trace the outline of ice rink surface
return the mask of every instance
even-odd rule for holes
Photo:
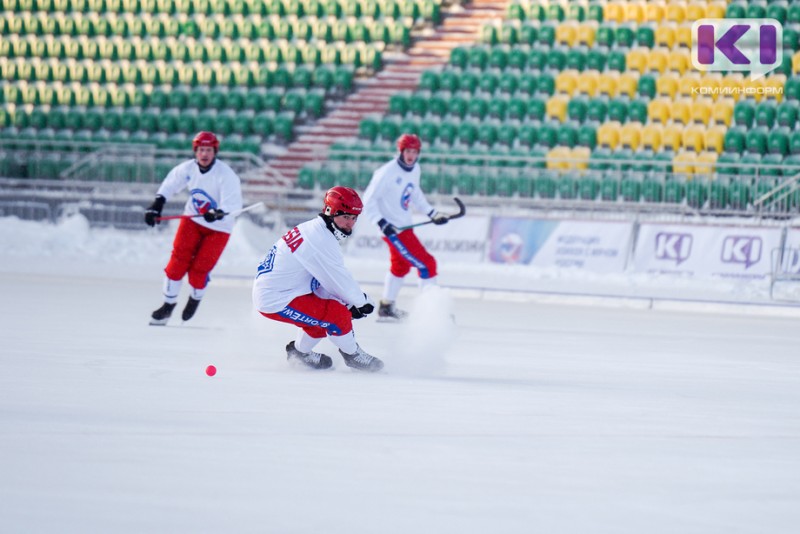
[[[319,348],[334,358],[335,370],[316,373],[290,367],[283,347],[295,336],[293,327],[265,320],[252,311],[248,279],[221,277],[213,282],[195,318],[184,326],[176,316],[168,327],[148,327],[148,314],[160,304],[161,256],[140,266],[110,262],[84,274],[69,255],[45,255],[36,263],[17,253],[0,270],[0,528],[5,533],[470,533],[634,533],[639,534],[796,533],[800,522],[800,335],[797,317],[537,302],[445,291],[419,295],[413,288],[404,290],[399,301],[418,318],[404,325],[379,323],[372,317],[356,322],[357,338],[366,350],[386,361],[385,373],[370,375],[350,371],[327,340]],[[203,373],[209,363],[219,368],[214,378]]]

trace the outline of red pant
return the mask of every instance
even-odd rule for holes
[[[300,326],[311,338],[322,338],[328,335],[339,336],[349,333],[352,329],[352,317],[347,307],[337,301],[329,299],[323,299],[312,293],[297,297],[290,302],[288,306],[278,313],[261,313],[267,318]]]
[[[434,278],[437,274],[437,266],[435,258],[426,250],[413,231],[409,229],[389,237],[383,237],[384,241],[389,245],[390,257],[390,271],[392,275],[402,278],[408,274],[412,266],[417,268],[421,279]]]
[[[169,262],[165,269],[166,276],[172,280],[180,280],[188,273],[189,284],[194,288],[199,289],[205,288],[209,278],[209,274],[219,259],[228,241],[230,234],[209,229],[198,224],[189,219],[182,219],[174,239],[172,254]]]

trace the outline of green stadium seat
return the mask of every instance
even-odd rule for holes
[[[751,201],[752,188],[750,184],[741,179],[734,179],[729,182],[728,187],[728,204],[731,208],[741,210],[747,208]]]
[[[650,178],[645,178],[641,184],[641,197],[645,202],[656,203],[662,202],[664,198],[664,186],[660,181]]]
[[[755,117],[755,107],[752,102],[746,101],[741,101],[736,103],[734,110],[734,125],[746,128],[750,128],[753,124]]]
[[[755,126],[764,126],[771,129],[775,123],[776,111],[775,103],[771,101],[763,101],[757,105],[755,112]]]
[[[704,206],[708,197],[708,189],[705,184],[697,180],[691,180],[686,183],[686,199],[687,205],[693,208],[698,209]]]
[[[716,180],[708,184],[708,198],[709,208],[714,209],[723,209],[729,206],[729,189],[726,183]]]
[[[419,128],[418,134],[421,140],[424,144],[429,145],[433,144],[438,136],[439,126],[438,124],[430,121],[423,121]]]
[[[380,122],[373,117],[364,117],[358,124],[358,136],[363,139],[367,139],[369,141],[373,141],[378,135],[378,130],[380,127]]]
[[[727,7],[725,15],[725,18],[743,18],[747,16],[747,7],[740,3],[730,3]]]
[[[677,179],[669,179],[664,183],[663,190],[663,198],[664,202],[678,204],[684,201],[686,194],[686,190],[685,183]]]
[[[747,152],[762,155],[766,153],[767,149],[767,131],[757,128],[748,131],[745,137],[745,144]]]
[[[545,174],[535,179],[535,191],[537,196],[542,199],[552,199],[556,197],[557,187],[556,179],[552,176]]]
[[[578,188],[577,197],[582,200],[596,200],[598,196],[600,187],[600,182],[596,178],[589,176],[578,179]]]

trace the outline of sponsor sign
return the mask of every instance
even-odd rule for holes
[[[633,270],[637,272],[691,276],[750,279],[761,279],[768,276],[771,268],[769,252],[780,245],[781,230],[774,228],[752,228],[708,226],[641,224],[632,263]]]
[[[632,231],[631,223],[544,220],[517,218],[496,217],[492,219],[489,253],[489,260],[496,263],[519,264],[528,264],[539,267],[549,267],[582,269],[598,273],[612,273],[624,271],[626,263]]]

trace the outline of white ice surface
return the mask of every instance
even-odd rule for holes
[[[318,374],[287,366],[283,346],[294,337],[293,327],[265,320],[251,311],[249,274],[274,237],[240,224],[195,318],[184,326],[148,327],[149,313],[160,304],[161,271],[169,254],[172,232],[130,233],[92,230],[78,217],[55,227],[0,218],[0,472],[0,532],[19,533],[228,533],[698,533],[796,533],[800,524],[800,338],[797,317],[735,309],[659,309],[612,300],[537,300],[504,294],[449,290],[433,296],[405,288],[399,302],[426,319],[404,325],[378,323],[371,317],[355,323],[360,344],[386,361],[386,373],[368,376],[348,370],[327,340],[319,348],[334,357],[335,370]],[[618,293],[618,281],[554,278],[550,281],[599,293]],[[442,282],[447,286],[449,271],[477,287],[498,272],[443,265]],[[427,343],[445,352],[429,362],[410,349]],[[363,281],[380,280],[379,267],[354,266]],[[203,373],[209,363],[219,368],[213,379]],[[707,287],[708,294],[725,294],[725,288]],[[658,280],[640,285],[657,291]],[[531,287],[548,285],[533,276]]]

